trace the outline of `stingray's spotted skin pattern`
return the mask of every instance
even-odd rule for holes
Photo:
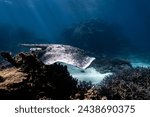
[[[85,69],[96,59],[93,57],[88,56],[86,52],[84,50],[74,47],[73,47],[69,45],[53,44],[21,44],[24,46],[30,47],[33,49],[31,50],[36,50],[37,47],[37,50],[42,52],[41,60],[46,64],[48,65],[52,64],[56,62],[61,62],[75,66],[80,68]]]

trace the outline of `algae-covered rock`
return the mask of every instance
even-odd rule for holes
[[[77,87],[77,80],[71,77],[67,69],[67,67],[59,64],[45,65],[33,54],[31,53],[20,53],[17,55],[13,57],[8,53],[2,53],[4,58],[16,67],[0,70],[0,73],[1,79],[4,79],[4,81],[0,83],[0,99],[70,99],[70,96],[73,94]]]

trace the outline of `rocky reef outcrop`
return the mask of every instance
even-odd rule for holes
[[[13,57],[8,53],[4,52],[0,54],[15,67],[13,67],[6,69],[2,69],[0,72],[0,81],[1,79],[0,86],[0,99],[70,99],[70,96],[76,91],[77,87],[77,80],[71,77],[68,71],[66,66],[63,66],[59,64],[48,65],[44,65],[40,60],[36,58],[36,55],[29,53],[21,53]]]
[[[117,30],[115,33],[114,29],[115,31],[114,27],[99,19],[93,19],[91,20],[90,20],[74,25],[71,27],[65,30],[63,34],[62,35],[65,44],[73,45],[73,46],[81,48],[85,50],[89,50],[89,48],[91,52],[95,53],[101,55],[99,54],[114,55],[119,54],[126,46],[128,42],[123,38],[126,38],[122,36],[120,32],[119,34],[119,29],[115,29]]]

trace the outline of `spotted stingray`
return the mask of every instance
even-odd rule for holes
[[[26,47],[30,47],[30,51],[34,51],[40,53],[40,58],[44,64],[49,65],[54,63],[59,62],[72,65],[82,69],[86,69],[95,59],[95,57],[92,57],[88,56],[87,52],[83,50],[76,47],[70,46],[71,45],[54,44],[21,44],[21,45]]]

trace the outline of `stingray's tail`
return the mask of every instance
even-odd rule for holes
[[[32,48],[42,48],[40,49],[44,50],[51,44],[19,44],[22,46]]]

